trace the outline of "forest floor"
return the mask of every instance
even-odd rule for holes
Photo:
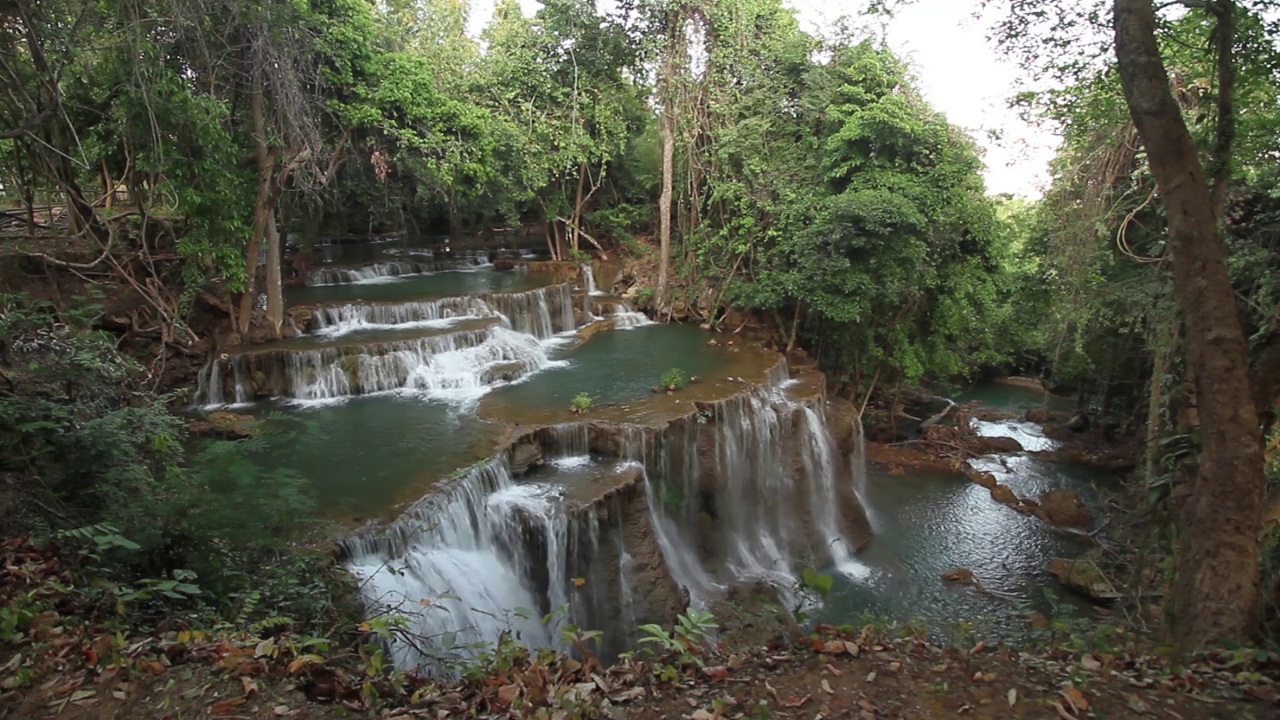
[[[0,718],[94,720],[238,719],[371,717],[662,720],[881,718],[1144,718],[1261,720],[1280,717],[1280,663],[1254,651],[1212,653],[1179,663],[1135,650],[1109,653],[1079,651],[1071,638],[1024,650],[981,643],[969,648],[944,647],[916,637],[892,638],[873,626],[858,630],[819,626],[810,636],[777,636],[768,645],[737,638],[711,650],[626,659],[610,667],[559,657],[531,657],[522,649],[510,649],[476,677],[441,683],[389,671],[369,651],[338,641],[327,651],[285,631],[272,637],[230,630],[196,631],[171,618],[150,634],[124,631],[112,624],[120,617],[85,604],[82,595],[70,590],[71,574],[53,552],[14,539],[0,548]]]

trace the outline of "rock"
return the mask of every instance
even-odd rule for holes
[[[967,568],[961,568],[957,567],[945,571],[942,575],[942,579],[947,582],[964,585],[976,585],[977,583],[973,571]]]
[[[1079,494],[1073,491],[1053,490],[1045,493],[1041,496],[1039,506],[1036,510],[1036,514],[1047,522],[1056,525],[1086,529],[1092,527],[1093,519],[1091,511],[1081,500]]]
[[[1064,587],[1096,600],[1110,600],[1118,597],[1115,588],[1094,563],[1087,560],[1070,560],[1056,557],[1048,564],[1048,570]]]
[[[1029,624],[1033,629],[1040,630],[1050,629],[1051,625],[1049,618],[1042,613],[1035,611],[1026,613]]]
[[[995,437],[979,437],[974,440],[973,445],[973,451],[981,455],[1003,453],[1015,453],[1022,452],[1024,449],[1018,440],[1008,437],[997,436]]]
[[[1015,493],[1007,486],[998,483],[989,489],[992,498],[997,501],[1006,504],[1018,504],[1018,499]]]
[[[1024,415],[1024,419],[1029,422],[1040,424],[1042,425],[1050,421],[1051,415],[1047,408],[1033,408],[1026,411]]]
[[[192,420],[188,425],[190,431],[195,435],[213,437],[232,440],[246,439],[253,436],[257,431],[255,419],[251,416],[222,411],[210,413],[204,420]]]
[[[516,260],[510,257],[499,257],[493,261],[494,270],[501,271],[514,270],[517,264]]]
[[[514,446],[511,451],[510,460],[512,476],[520,476],[526,473],[532,468],[542,463],[543,456],[541,447],[531,443],[523,443]]]
[[[1020,419],[1021,417],[1017,412],[987,408],[974,408],[970,414],[975,419],[986,422],[1000,422]]]
[[[970,481],[989,489],[995,488],[999,483],[993,474],[986,472],[975,472],[970,475]]]

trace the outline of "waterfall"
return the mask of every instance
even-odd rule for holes
[[[634,311],[624,302],[620,302],[614,306],[614,310],[609,316],[613,323],[615,329],[629,329],[656,323],[643,313]]]
[[[584,263],[581,267],[581,271],[584,279],[585,289],[588,295],[594,295],[605,294],[598,291],[594,276],[593,268],[591,263]]]
[[[868,571],[866,566],[854,559],[854,547],[840,526],[839,519],[840,498],[838,490],[835,463],[837,457],[832,447],[825,420],[817,410],[806,406],[803,410],[807,443],[804,445],[803,456],[806,472],[815,486],[810,493],[810,499],[819,534],[829,554],[833,565],[841,572],[851,577],[864,577]],[[854,479],[853,486],[856,494],[858,485]]]
[[[362,594],[371,612],[390,612],[407,618],[409,631],[426,643],[461,646],[496,642],[505,631],[513,631],[514,639],[530,647],[551,646],[556,636],[539,620],[548,609],[538,602],[529,548],[540,541],[549,555],[558,555],[567,523],[552,490],[538,485],[515,485],[504,460],[481,464],[453,482],[447,490],[427,498],[410,509],[383,535],[360,534],[343,542],[349,570],[360,580]],[[408,643],[394,643],[393,660],[402,668],[416,668],[422,658]]]
[[[269,344],[212,360],[201,379],[198,400],[205,405],[222,405],[233,387],[236,404],[267,396],[314,401],[396,390],[424,392],[430,398],[462,401],[473,400],[492,386],[553,366],[540,342],[576,328],[570,284],[564,283],[518,293],[500,293],[404,303],[353,303],[317,307],[313,315],[316,335],[337,338],[358,330],[446,328],[465,319],[501,318],[502,326],[454,331],[403,340],[371,341],[361,344],[337,344],[309,349],[276,348]]]
[[[403,260],[385,261],[356,267],[340,268],[323,268],[312,272],[306,278],[306,284],[312,286],[371,283],[392,281],[402,277],[438,272],[481,269],[489,265],[487,257],[480,255],[465,255],[456,258],[421,262]]]
[[[432,327],[463,318],[474,318],[494,315],[495,311],[480,298],[473,296],[461,296],[436,300],[400,303],[354,303],[332,306],[322,306],[315,308],[313,319],[316,335],[339,336],[358,330],[385,329],[396,327]]]
[[[273,350],[269,348],[233,355],[229,358],[237,403],[265,395],[305,401],[330,400],[344,397],[397,390],[421,392],[434,399],[471,401],[490,387],[553,365],[539,341],[534,337],[495,324],[487,328],[457,331],[413,339],[316,348],[309,350]],[[225,363],[215,360],[211,365],[203,402],[214,405],[223,399],[222,384],[226,382]]]
[[[392,607],[410,616],[410,630],[432,643],[449,633],[466,642],[495,642],[510,622],[518,641],[534,646],[558,644],[557,635],[535,619],[567,605],[567,619],[588,629],[605,629],[588,623],[606,623],[619,638],[605,638],[616,649],[633,623],[646,621],[638,598],[658,582],[652,574],[639,577],[620,528],[641,518],[651,545],[648,557],[661,557],[662,582],[683,590],[692,604],[703,605],[736,584],[768,583],[791,602],[800,567],[832,561],[840,571],[855,578],[865,573],[854,557],[848,529],[866,523],[852,498],[848,466],[835,453],[823,413],[811,402],[788,401],[775,383],[753,388],[660,427],[576,423],[538,428],[518,443],[537,443],[547,456],[546,470],[513,480],[506,452],[454,479],[410,508],[385,531],[365,530],[343,543],[350,569],[361,579],[363,595],[372,612]],[[632,471],[642,484],[624,505],[607,493],[585,505],[569,501],[570,485],[556,483],[557,472],[581,472],[600,442],[616,457],[615,472]],[[397,644],[393,654],[399,666],[412,669],[420,660],[416,650]]]
[[[315,307],[313,318],[316,334],[332,337],[337,337],[359,330],[367,330],[442,327],[462,319],[498,316],[504,317],[509,327],[518,332],[545,339],[559,333],[575,329],[572,305],[571,287],[567,283],[544,287],[518,293],[492,293],[487,295],[450,297],[432,300],[397,303],[351,303]]]

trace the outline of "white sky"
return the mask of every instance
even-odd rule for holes
[[[918,0],[899,11],[885,29],[889,47],[913,63],[921,90],[930,103],[945,114],[952,123],[966,129],[985,150],[987,191],[1037,197],[1047,179],[1047,167],[1058,141],[1049,131],[1024,124],[1005,104],[1014,91],[1019,70],[1014,62],[1002,59],[987,39],[987,23],[971,17],[978,3],[974,0]],[[865,4],[864,0],[784,0],[797,10],[803,29],[818,34],[840,16],[856,14]],[[472,0],[469,26],[477,36],[492,15],[493,0]],[[519,0],[527,15],[533,13],[540,4],[535,0]],[[993,140],[989,133],[998,133],[1001,139]]]

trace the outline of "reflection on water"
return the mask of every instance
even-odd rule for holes
[[[345,520],[393,516],[395,505],[416,500],[434,482],[478,460],[489,456],[494,448],[497,428],[476,418],[473,414],[439,402],[429,402],[414,396],[379,395],[349,398],[332,404],[288,409],[290,427],[303,427],[286,443],[275,443],[263,461],[267,467],[289,468],[310,481],[316,492],[321,512],[328,517]],[[251,412],[264,417],[282,409],[280,405],[266,404],[253,407]]]
[[[858,557],[873,569],[869,577],[854,583],[835,575],[835,586],[818,618],[826,622],[858,622],[866,614],[907,622],[921,622],[930,632],[945,637],[955,633],[963,622],[978,635],[1014,639],[1028,632],[1027,611],[1035,610],[1050,615],[1064,603],[1083,613],[1089,612],[1083,600],[1061,593],[1045,568],[1053,557],[1077,557],[1091,546],[1088,539],[1054,527],[993,500],[988,490],[959,476],[910,469],[899,477],[873,465],[862,495],[875,519],[876,538]],[[991,474],[1021,497],[1036,497],[1055,489],[1077,491],[1089,507],[1097,508],[1095,485],[1105,474],[1092,468],[1045,462],[1028,453],[978,458],[970,464]],[[1044,394],[1018,387],[999,385],[978,387],[957,400],[982,399],[987,407],[1018,412],[1044,403]],[[981,435],[1014,437],[1028,450],[1050,449],[1057,444],[1044,436],[1039,426],[1021,421],[974,422]],[[981,585],[981,589],[947,584],[941,577],[950,568],[969,568]]]

